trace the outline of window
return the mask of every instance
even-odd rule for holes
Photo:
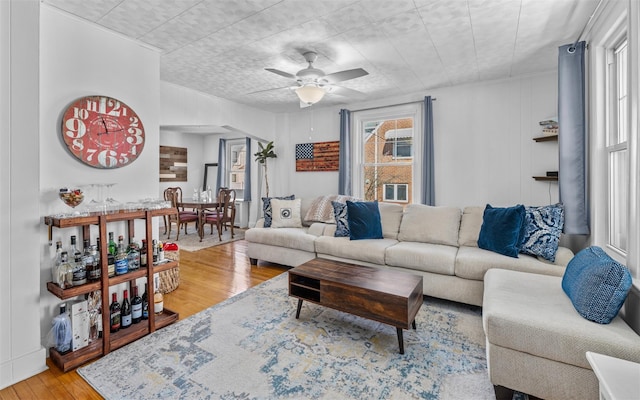
[[[244,198],[245,160],[246,162],[246,145],[244,140],[234,141],[228,141],[227,167],[227,171],[229,171],[229,176],[227,181],[230,189],[234,189],[236,192],[236,197],[239,201]]]
[[[609,54],[608,77],[608,87],[607,92],[609,97],[607,115],[607,136],[606,140],[608,184],[608,226],[607,245],[625,255],[628,249],[628,201],[629,167],[627,137],[628,139],[628,108],[627,83],[628,76],[627,67],[627,40],[625,39],[612,49]]]
[[[399,202],[408,202],[408,184],[384,184],[384,196],[383,201]]]
[[[414,148],[419,148],[420,143],[416,143],[416,132],[420,132],[419,105],[386,108],[373,111],[356,112],[354,116],[353,145],[353,195],[368,201],[376,200],[403,203],[412,203],[414,194],[419,194],[419,179],[420,174],[419,161],[414,153]]]

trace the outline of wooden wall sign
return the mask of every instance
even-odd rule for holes
[[[339,141],[332,141],[330,142],[323,142],[300,144],[296,144],[296,171],[339,171]]]
[[[164,146],[160,146],[159,159],[160,182],[187,182],[187,148]]]

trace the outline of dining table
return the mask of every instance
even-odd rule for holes
[[[178,208],[182,210],[187,209],[195,209],[198,214],[198,234],[201,242],[204,235],[205,213],[207,209],[212,209],[217,208],[219,203],[217,201],[199,200],[191,200],[189,201],[183,201],[177,203]]]

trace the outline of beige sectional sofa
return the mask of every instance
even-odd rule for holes
[[[402,270],[423,276],[425,295],[481,306],[483,298],[484,274],[491,268],[500,268],[562,277],[566,265],[573,256],[572,250],[559,246],[554,263],[523,254],[513,258],[478,248],[477,243],[482,223],[484,207],[467,207],[462,210],[455,207],[432,207],[414,204],[405,207],[390,203],[379,203],[383,235],[383,239],[351,240],[347,237],[333,237],[337,226],[331,223],[304,221],[301,228],[263,228],[263,219],[258,221],[255,228],[249,229],[244,235],[248,243],[247,254],[254,266],[260,260],[291,266],[296,266],[317,257],[339,260],[350,263]],[[305,216],[315,199],[302,198],[301,215]]]

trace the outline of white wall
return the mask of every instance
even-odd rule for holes
[[[421,101],[425,94],[436,98],[433,108],[434,124],[436,199],[438,205],[460,206],[492,204],[497,205],[512,205],[518,203],[529,205],[541,205],[558,202],[558,184],[533,181],[532,175],[544,175],[548,170],[558,170],[558,153],[557,142],[537,143],[531,139],[542,134],[538,121],[557,116],[557,76],[554,72],[540,75],[431,90],[427,93],[409,95],[365,104],[352,104],[342,107],[355,110],[382,105],[392,105],[412,101]],[[312,106],[297,113],[287,114],[278,120],[276,144],[278,155],[276,176],[284,182],[271,194],[282,195],[293,193],[301,197],[316,196],[325,193],[337,193],[338,172],[295,172],[295,144],[339,139],[339,108],[316,108]]]
[[[40,215],[47,215],[70,210],[56,197],[59,187],[93,184],[116,183],[110,194],[117,200],[124,202],[158,196],[159,118],[160,100],[159,85],[159,53],[148,48],[42,4],[40,27],[40,188]],[[145,128],[146,143],[141,155],[130,165],[116,169],[96,169],[81,163],[68,152],[61,138],[61,116],[64,110],[73,100],[87,95],[106,95],[121,100],[137,112]],[[54,254],[54,247],[48,246],[46,225],[41,223],[31,226],[39,238],[40,262],[38,277],[40,288],[40,313],[26,316],[37,319],[42,337],[49,331],[51,318],[57,313],[57,305],[63,302],[46,290],[46,282],[51,280],[50,264]],[[75,234],[81,237],[80,229],[54,229],[53,241],[62,240],[64,246],[69,246],[69,236]],[[126,232],[123,222],[109,225],[109,231],[113,230],[116,237]],[[136,225],[136,239],[141,240],[144,231],[141,220]],[[87,202],[95,195],[87,188]],[[92,242],[97,234],[97,227],[92,227]],[[156,232],[161,219],[157,217],[154,223]]]
[[[190,89],[164,82],[160,82],[161,106],[160,125],[207,125],[223,127],[231,127],[234,133],[229,133],[229,129],[221,129],[225,133],[202,136],[202,143],[192,137],[197,135],[171,132],[162,130],[159,144],[188,148],[188,181],[160,185],[160,195],[167,186],[181,186],[186,194],[190,196],[194,187],[201,187],[204,175],[204,163],[218,163],[218,142],[220,138],[243,138],[247,135],[256,138],[279,141],[276,136],[280,137],[280,130],[276,131],[276,114],[235,103]],[[254,225],[262,202],[256,201],[258,194],[258,173],[261,173],[256,163],[252,161],[252,193],[254,197],[250,205],[249,220],[249,226]],[[251,154],[255,153],[258,149],[256,141],[252,140]],[[275,164],[279,160],[270,160],[270,166]],[[270,186],[276,179],[270,177]]]
[[[0,389],[46,369],[45,352],[40,343],[40,296],[39,255],[33,248],[39,245],[38,236],[41,231],[38,180],[40,147],[38,141],[39,120],[38,115],[39,92],[38,65],[39,30],[38,26],[39,4],[37,0],[24,1],[0,2],[0,127],[0,173],[3,190],[0,196],[0,241],[3,245],[3,256],[0,261]]]

